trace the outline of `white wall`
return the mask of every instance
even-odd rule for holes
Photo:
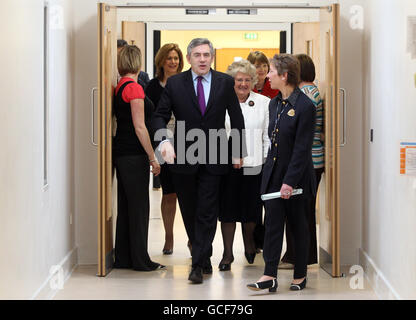
[[[75,81],[74,85],[75,93],[74,101],[75,151],[75,189],[76,233],[76,242],[78,247],[79,259],[79,264],[97,264],[98,215],[97,210],[98,201],[97,194],[97,175],[98,169],[97,148],[91,144],[91,117],[90,92],[93,87],[97,87],[97,56],[97,0],[71,0],[74,8],[75,62]],[[98,141],[97,134],[95,140]]]
[[[416,110],[415,106],[416,96],[414,75],[416,71],[416,59],[412,60],[406,50],[407,24],[407,16],[416,15],[416,3],[411,0],[391,1],[387,0],[366,2],[365,39],[363,70],[365,118],[365,134],[363,139],[365,167],[365,203],[363,216],[362,237],[363,260],[379,276],[372,279],[378,287],[379,296],[412,299],[416,298],[416,252],[415,248],[416,240],[416,176],[399,176],[399,144],[403,141],[416,141]],[[374,140],[371,144],[368,139],[370,128],[374,129]]]
[[[0,107],[2,151],[0,158],[0,251],[2,255],[2,262],[0,266],[0,299],[21,299],[46,297],[51,293],[48,284],[50,266],[61,264],[67,274],[76,262],[76,250],[74,238],[75,224],[70,225],[70,216],[74,209],[73,194],[73,156],[72,81],[73,62],[71,53],[72,17],[69,1],[57,0],[49,1],[63,21],[50,30],[50,68],[49,125],[49,186],[43,189],[43,61],[44,57],[43,42],[43,0],[4,0],[0,13],[0,29],[11,31],[2,33],[0,56],[0,68],[2,75],[0,82],[1,107]]]

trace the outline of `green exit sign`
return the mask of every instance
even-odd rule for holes
[[[244,35],[244,39],[247,40],[258,40],[258,34],[256,33],[251,32],[249,33],[245,33]]]

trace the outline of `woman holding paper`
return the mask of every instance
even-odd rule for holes
[[[273,56],[268,77],[271,83],[271,88],[280,90],[279,94],[269,103],[269,136],[271,140],[271,147],[263,171],[261,190],[261,194],[277,192],[281,192],[281,197],[265,201],[265,235],[263,253],[265,264],[264,273],[257,282],[247,285],[250,290],[260,290],[267,289],[271,292],[275,292],[277,288],[277,269],[281,254],[285,221],[286,216],[294,237],[296,256],[294,272],[294,278],[290,286],[290,290],[302,290],[306,287],[307,262],[309,243],[309,232],[307,222],[308,207],[309,199],[315,195],[315,179],[311,152],[315,127],[316,109],[311,101],[298,87],[300,80],[300,67],[299,62],[294,56],[287,54]],[[292,196],[293,189],[303,189],[303,194]]]

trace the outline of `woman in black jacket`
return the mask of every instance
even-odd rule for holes
[[[252,290],[269,289],[270,292],[275,292],[277,288],[277,269],[281,254],[285,220],[286,216],[294,236],[296,256],[293,280],[290,287],[291,290],[303,290],[306,285],[307,262],[309,243],[309,231],[307,223],[308,202],[315,192],[315,179],[311,152],[316,118],[316,109],[311,101],[298,87],[300,80],[300,67],[299,62],[294,56],[287,54],[275,55],[271,62],[271,68],[268,75],[273,89],[279,89],[279,93],[269,104],[269,136],[271,140],[271,147],[264,168],[262,180],[261,193],[281,192],[281,198],[265,201],[265,235],[263,253],[265,264],[264,275],[255,283],[249,284],[248,288]],[[302,189],[304,193],[292,197],[293,189]]]

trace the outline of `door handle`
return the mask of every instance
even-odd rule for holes
[[[347,139],[346,135],[347,119],[347,101],[346,90],[343,88],[338,89],[342,92],[343,96],[343,133],[342,142],[339,146],[344,147],[346,145]]]
[[[97,89],[99,88],[95,87],[91,89],[90,97],[91,95],[91,142],[93,146],[98,146],[94,139],[95,128],[95,124],[94,119],[95,121],[94,103],[94,93],[99,90]]]

